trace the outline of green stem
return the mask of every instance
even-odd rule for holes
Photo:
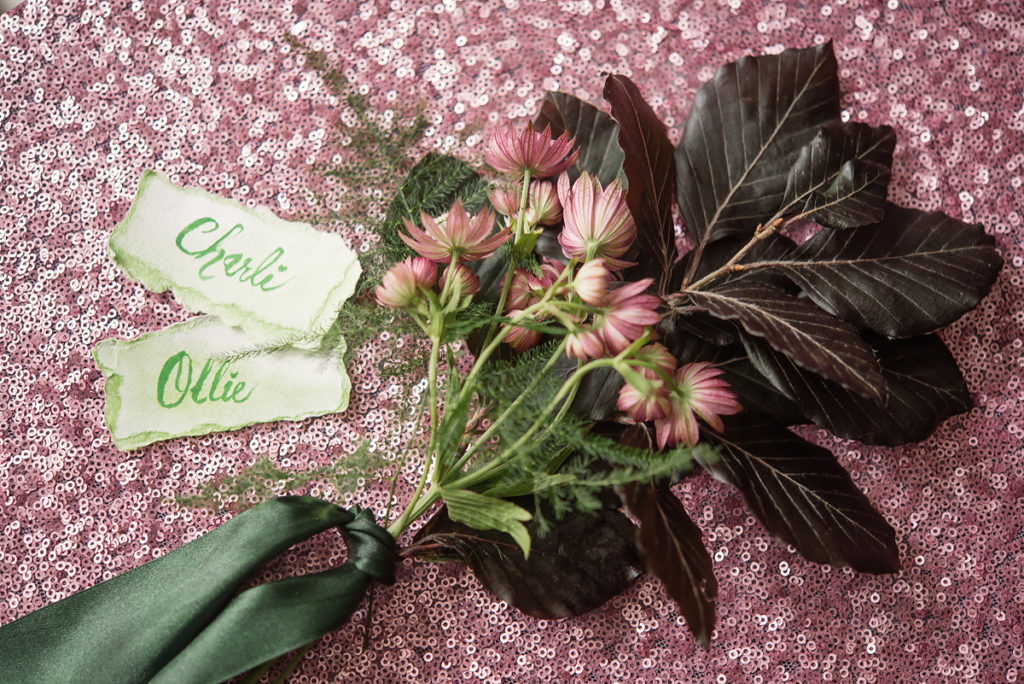
[[[446,485],[449,489],[466,489],[486,479],[502,468],[518,455],[518,451],[531,440],[541,427],[545,425],[545,435],[553,426],[548,419],[560,405],[570,392],[574,391],[574,385],[578,384],[584,375],[594,369],[612,365],[614,359],[602,358],[590,362],[579,368],[565,382],[526,431],[507,449],[501,455],[474,471]]]
[[[456,403],[466,399],[468,393],[473,390],[473,383],[481,371],[485,363],[496,350],[507,335],[511,326],[535,313],[545,305],[550,297],[546,297],[520,312],[520,314],[509,320],[509,326],[499,333],[484,347],[476,358],[472,367],[463,382]]]
[[[432,485],[424,494],[421,499],[409,508],[410,514],[407,521],[403,527],[394,531],[390,527],[388,531],[397,538],[400,533],[414,521],[422,515],[441,498],[441,489],[435,485]]]
[[[523,182],[520,199],[519,210],[516,221],[514,240],[519,240],[525,227],[525,212],[528,202],[528,195],[531,178],[531,170],[525,169],[523,177]]]
[[[516,398],[466,450],[459,460],[449,468],[441,476],[442,481],[450,473],[460,471],[470,459],[476,451],[492,437],[498,428],[536,388],[543,380],[547,372],[563,354],[566,344],[566,338],[564,338],[542,368],[534,377],[529,384]]]
[[[504,309],[510,289],[514,273],[512,264],[515,260],[514,248],[523,230],[525,223],[525,210],[528,203],[528,194],[531,172],[527,169],[524,173],[519,210],[513,228],[513,234],[508,243],[510,258],[498,301],[495,311],[495,316],[500,316],[504,313]],[[484,339],[489,340],[494,336],[498,324],[494,322],[490,326]]]
[[[389,528],[389,532],[393,526],[400,533],[408,524],[411,520],[411,511],[419,499],[427,483],[430,473],[436,446],[438,427],[437,376],[438,359],[441,337],[440,330],[431,330],[431,351],[428,370],[428,386],[430,398],[430,436],[422,475],[410,501],[405,510],[396,523]],[[397,538],[397,534],[392,535]]]
[[[310,649],[314,642],[311,642],[300,649],[284,669],[275,680],[274,684],[283,684],[298,666],[303,658]]]

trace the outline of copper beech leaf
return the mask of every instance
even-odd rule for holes
[[[809,560],[841,567],[847,565],[860,572],[887,573],[900,569],[894,530],[856,487],[847,473],[828,450],[805,441],[770,419],[744,414],[726,418],[724,433],[706,430],[710,442],[719,447],[720,459],[701,464],[716,477],[735,486],[742,492],[750,510],[773,535],[792,545]]]
[[[760,338],[804,368],[878,402],[885,401],[884,381],[871,348],[862,340],[853,327],[810,303],[765,284],[742,280],[722,284],[707,290],[691,292],[689,296],[696,306],[719,318],[737,321],[747,333]]]
[[[807,423],[808,419],[795,401],[775,387],[773,383],[758,371],[747,357],[747,353],[741,345],[733,344],[720,346],[700,339],[693,335],[663,335],[661,339],[681,364],[702,361],[708,362],[722,371],[723,378],[738,398],[744,410],[768,415],[785,425]]]
[[[972,405],[970,394],[952,356],[938,336],[926,335],[904,340],[875,340],[876,352],[888,390],[886,402],[882,405],[869,401],[800,368],[759,340],[747,338],[745,344],[749,357],[757,369],[786,396],[796,401],[810,419],[843,438],[856,439],[865,443],[894,446],[923,440],[932,434],[939,423],[949,417],[969,410]]]
[[[579,151],[579,157],[575,165],[568,170],[573,181],[584,170],[598,178],[603,185],[607,185],[617,178],[622,178],[624,153],[618,142],[619,126],[609,115],[590,104],[566,93],[550,91],[544,97],[540,111],[533,122],[538,131],[550,127],[551,137],[557,137],[566,132],[575,139],[575,146]]]
[[[697,261],[707,243],[729,235],[752,236],[754,228],[782,205],[789,173],[803,146],[816,135],[820,127],[839,118],[839,81],[831,41],[823,45],[755,57],[746,57],[721,67],[697,92],[681,141],[676,150],[677,198],[685,225],[696,241]]]
[[[611,75],[606,79],[603,96],[610,103],[612,116],[619,124],[618,141],[625,154],[623,168],[628,180],[627,204],[637,227],[637,277],[651,276],[659,279],[660,289],[663,293],[668,285],[668,279],[677,255],[672,210],[673,193],[675,184],[674,148],[668,137],[666,127],[648,103],[643,98],[638,87],[627,76]]]
[[[886,126],[872,127],[864,124],[833,122],[821,128],[813,139],[803,147],[788,176],[781,214],[813,219],[822,225],[837,228],[848,228],[873,222],[882,218],[885,209],[895,137],[892,127]]]
[[[718,586],[713,573],[711,558],[703,543],[701,532],[687,514],[681,503],[667,486],[649,482],[628,484],[618,489],[626,508],[639,522],[637,545],[647,569],[661,581],[686,618],[689,629],[705,649],[708,648],[715,621],[715,604]]]
[[[995,241],[978,225],[961,222],[938,212],[925,212],[889,205],[883,219],[877,223],[840,232],[821,231],[780,260],[771,258],[747,265],[748,270],[768,269],[785,275],[797,285],[819,306],[854,324],[891,337],[906,337],[932,331],[952,322],[975,307],[992,286],[1003,263],[995,248]]]
[[[554,619],[580,615],[596,608],[631,585],[644,570],[634,543],[634,525],[619,511],[604,509],[588,514],[573,512],[558,520],[552,521],[552,527],[545,536],[536,535],[536,525],[532,523],[528,527],[534,537],[530,557],[524,558],[522,551],[508,536],[493,530],[479,531],[452,521],[442,508],[416,536],[416,546],[428,551],[434,546],[455,554],[467,564],[486,588],[524,613],[539,618]],[[527,500],[515,499],[524,508],[532,508]]]

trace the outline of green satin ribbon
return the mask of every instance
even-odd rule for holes
[[[0,628],[0,683],[21,684],[179,682],[215,684],[305,644],[343,624],[354,611],[373,580],[391,584],[398,557],[396,544],[389,534],[374,523],[371,513],[357,508],[351,511],[312,497],[281,497],[251,508],[206,535],[154,561],[53,604]],[[348,559],[340,567],[325,572],[268,583],[234,594],[259,567],[292,545],[333,526],[341,529],[348,546]]]

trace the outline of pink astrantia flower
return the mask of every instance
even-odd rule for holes
[[[533,181],[530,185],[527,202],[526,221],[530,226],[543,225],[555,225],[561,221],[562,210],[554,184],[548,181]],[[501,214],[515,220],[518,214],[520,199],[520,186],[513,184],[501,184],[491,191],[489,198],[495,209]]]
[[[666,416],[673,408],[663,380],[657,377],[648,377],[646,386],[639,388],[627,381],[620,390],[617,402],[619,410],[629,413],[636,421],[643,422],[660,419]]]
[[[566,337],[566,346],[565,353],[567,357],[587,360],[607,356],[607,351],[603,340],[599,333],[588,327],[585,327],[569,333]]]
[[[662,344],[656,342],[644,346],[634,354],[635,358],[652,364],[669,376],[672,376],[676,369],[677,361],[670,351]],[[656,375],[654,371],[646,367],[644,371],[651,374],[652,377]]]
[[[631,266],[631,262],[620,259],[631,247],[636,237],[636,228],[625,201],[618,179],[602,190],[599,181],[584,171],[573,185],[565,173],[558,180],[558,195],[562,205],[564,226],[558,240],[566,257],[587,261],[599,257],[604,258],[607,267],[618,270]]]
[[[636,421],[645,422],[665,417],[672,409],[671,399],[664,380],[655,370],[645,367],[635,367],[633,368],[646,382],[642,387],[636,387],[627,380],[620,391],[617,404],[619,409],[629,413]],[[653,364],[667,375],[672,376],[676,366],[676,360],[664,346],[658,343],[652,343],[639,350],[636,354],[636,358]]]
[[[526,215],[527,223],[531,225],[541,225],[550,226],[559,223],[562,218],[562,208],[554,184],[548,181],[535,181],[530,183]]]
[[[675,386],[672,390],[672,410],[668,415],[655,421],[656,436],[660,448],[682,442],[690,446],[696,444],[699,438],[698,416],[716,430],[721,431],[724,427],[720,416],[738,413],[742,408],[725,380],[719,377],[723,372],[704,361],[684,365],[675,372]]]
[[[499,173],[522,175],[528,170],[533,178],[543,178],[555,176],[573,165],[578,157],[578,151],[572,149],[574,140],[566,132],[556,139],[552,139],[549,126],[540,132],[536,131],[532,123],[528,123],[524,130],[518,134],[510,125],[501,126],[492,134],[485,151],[485,162]]]
[[[505,308],[507,312],[518,309],[524,309],[540,300],[544,292],[554,284],[560,274],[560,269],[550,264],[542,264],[540,277],[525,269],[519,268],[514,271]]]
[[[518,352],[524,352],[536,345],[539,341],[541,337],[540,332],[518,326],[503,324],[502,328],[509,329],[508,333],[503,340]],[[519,309],[508,312],[509,318],[514,318],[522,313]]]
[[[503,230],[491,235],[494,219],[493,213],[489,211],[482,211],[471,220],[464,208],[461,200],[457,200],[443,221],[439,223],[421,211],[421,219],[424,226],[423,231],[406,218],[402,220],[409,235],[400,233],[400,238],[412,249],[422,256],[439,263],[449,263],[453,261],[470,261],[482,259],[490,255],[510,237],[509,230]]]
[[[407,308],[418,300],[421,294],[421,290],[432,288],[437,280],[437,266],[435,262],[423,257],[409,257],[396,264],[384,275],[381,285],[377,287],[375,293],[378,303],[384,306],[398,309]]]
[[[520,199],[518,194],[519,190],[519,186],[513,182],[505,182],[497,185],[492,189],[488,196],[490,203],[499,214],[511,217],[517,212]]]
[[[442,274],[440,281],[440,286],[443,292],[446,286],[446,282],[451,276],[455,279],[452,286],[458,286],[461,297],[476,294],[480,289],[480,282],[478,277],[472,273],[468,267],[460,263],[455,263],[447,267]]]
[[[657,311],[661,300],[655,295],[641,294],[653,283],[653,279],[649,278],[627,284],[609,292],[602,303],[604,310],[594,317],[594,329],[599,332],[609,354],[617,354],[627,348],[631,343],[642,335],[645,327],[659,322],[661,317]]]
[[[583,264],[574,276],[572,286],[576,293],[584,302],[596,307],[602,303],[607,293],[608,286],[609,272],[604,263],[603,259],[594,259]]]

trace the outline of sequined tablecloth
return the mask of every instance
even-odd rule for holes
[[[604,72],[621,72],[635,79],[677,140],[696,89],[723,61],[835,39],[846,112],[852,120],[894,125],[899,136],[890,199],[986,225],[1008,264],[986,302],[943,334],[963,367],[978,408],[946,422],[929,441],[904,448],[871,448],[819,434],[896,529],[904,568],[899,575],[876,577],[814,565],[776,541],[746,512],[739,494],[701,474],[678,488],[686,507],[704,531],[721,587],[719,623],[709,651],[701,651],[658,583],[646,578],[593,614],[566,621],[538,621],[494,600],[463,567],[405,563],[397,585],[377,592],[370,650],[361,650],[361,619],[318,643],[302,664],[296,681],[438,682],[477,681],[679,682],[684,681],[1015,681],[1024,666],[1024,455],[1024,410],[1020,404],[1024,310],[1021,305],[1024,159],[1024,12],[1018,2],[842,1],[822,3],[562,1],[326,2],[30,2],[0,18],[0,456],[0,624],[133,567],[200,535],[225,517],[182,510],[170,499],[266,455],[291,468],[326,463],[394,416],[389,385],[374,374],[373,356],[388,353],[393,340],[372,342],[354,363],[352,406],[341,415],[166,442],[128,454],[117,452],[103,423],[103,381],[89,354],[95,342],[112,337],[128,339],[188,317],[170,295],[152,295],[120,272],[107,255],[107,238],[125,213],[144,168],[291,217],[324,215],[332,201],[310,165],[329,162],[346,141],[335,134],[354,114],[299,52],[299,45],[321,51],[384,120],[421,101],[429,124],[421,150],[442,149],[479,162],[484,133],[499,122],[533,115],[546,89],[560,89],[598,102]],[[292,550],[263,576],[323,569],[344,553],[338,538],[325,536]],[[356,247],[374,241],[357,221],[329,225]],[[382,511],[386,491],[377,486],[355,500]]]

